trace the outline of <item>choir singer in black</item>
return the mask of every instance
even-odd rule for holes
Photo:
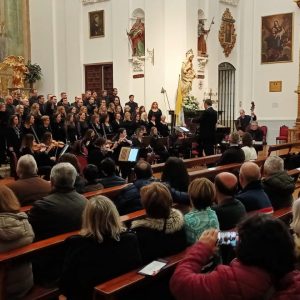
[[[203,155],[203,149],[204,151],[206,156],[213,155],[214,153],[214,149],[216,130],[216,125],[218,117],[218,113],[214,110],[212,106],[212,102],[210,99],[206,99],[205,101],[204,99],[204,106],[205,110],[200,117],[193,120],[193,123],[199,123],[199,126],[197,130],[197,141],[199,145],[199,156],[202,157]]]

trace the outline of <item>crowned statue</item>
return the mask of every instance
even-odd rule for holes
[[[195,70],[193,68],[193,63],[192,63],[194,56],[192,49],[190,49],[190,50],[186,52],[186,60],[182,63],[181,74],[181,79],[182,95],[184,99],[189,93],[192,89],[192,84],[193,80],[196,76]]]

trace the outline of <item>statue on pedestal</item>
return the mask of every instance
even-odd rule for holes
[[[190,49],[186,54],[186,61],[182,63],[181,74],[181,79],[182,95],[184,99],[189,93],[192,89],[192,84],[193,80],[196,76],[195,70],[194,70],[192,61],[194,57],[194,55],[192,49]]]

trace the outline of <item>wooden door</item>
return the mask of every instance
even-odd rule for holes
[[[113,86],[113,65],[109,63],[110,64],[99,64],[85,65],[85,90],[87,90],[96,91],[98,95],[101,95],[101,91],[103,90],[107,90],[109,94],[112,92]]]

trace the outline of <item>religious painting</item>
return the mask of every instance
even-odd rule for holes
[[[262,17],[261,40],[261,63],[291,62],[293,57],[293,13],[287,13],[283,14],[280,14]]]
[[[90,38],[93,38],[104,37],[105,33],[104,18],[104,10],[99,10],[101,11],[97,11],[89,12],[89,22],[90,34]]]

